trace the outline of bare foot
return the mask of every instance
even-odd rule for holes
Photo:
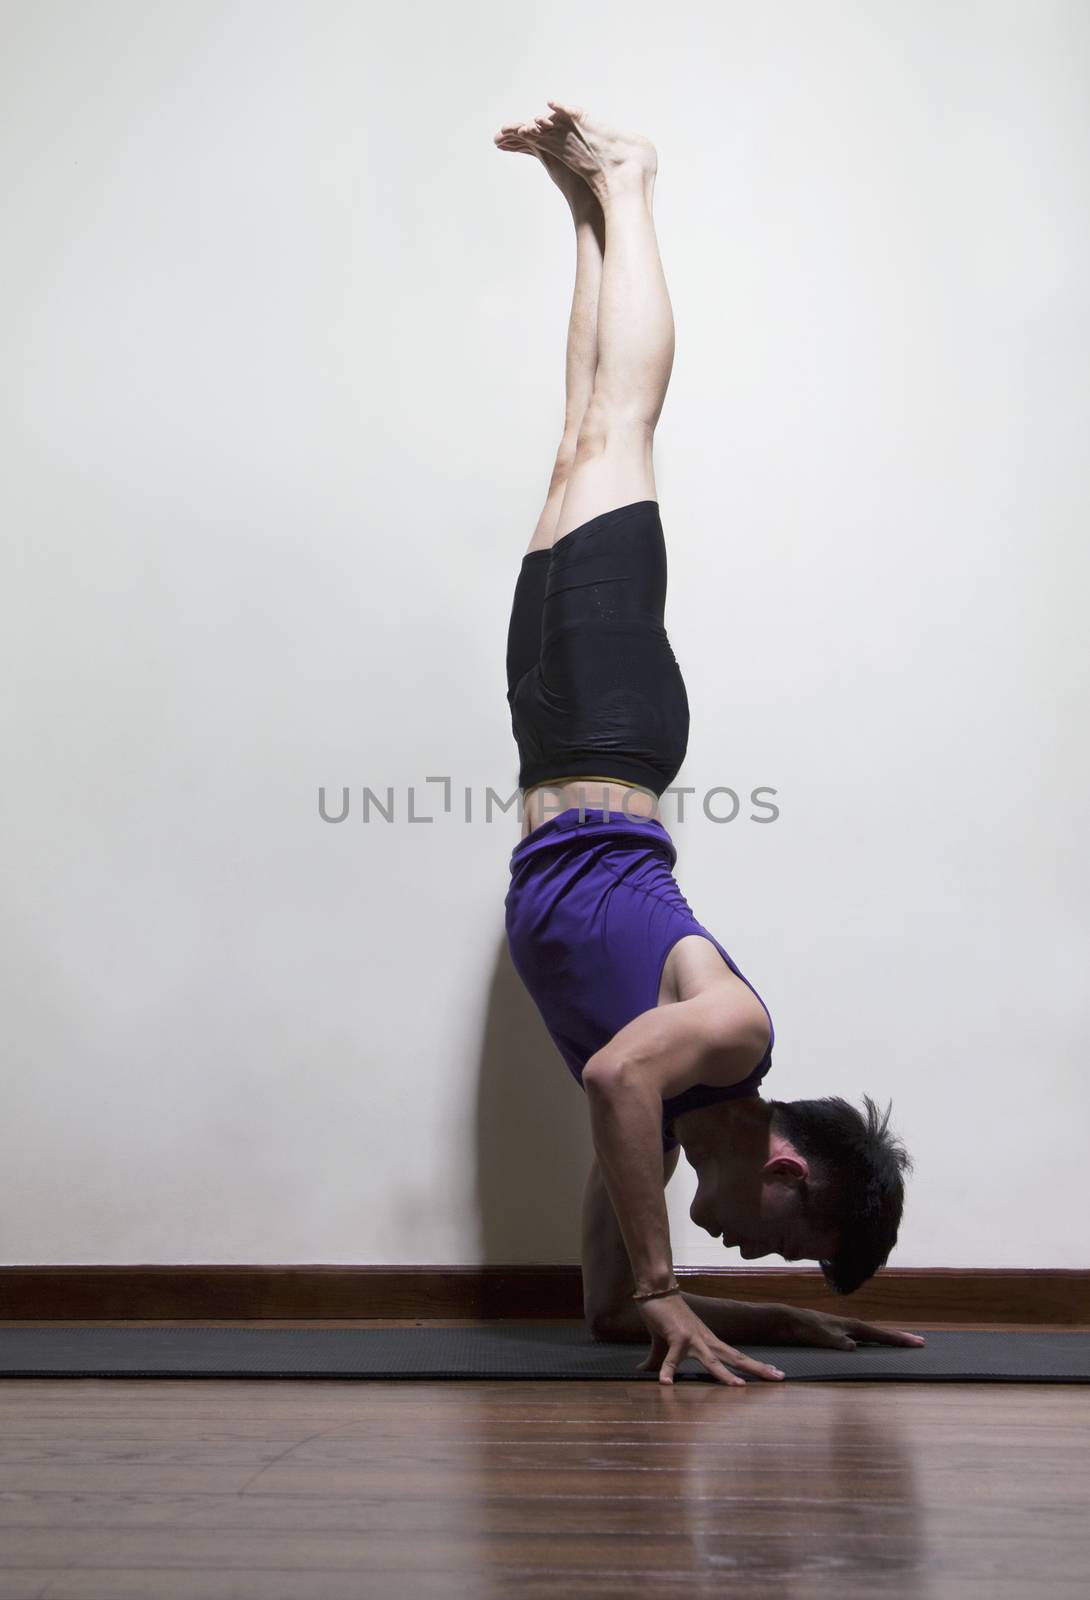
[[[520,126],[517,133],[536,148],[556,157],[582,178],[599,198],[618,178],[634,176],[645,181],[656,177],[658,161],[657,152],[651,141],[643,136],[623,133],[589,117],[582,108],[549,100],[550,112]]]
[[[599,210],[598,202],[585,180],[555,155],[520,134],[521,123],[505,124],[494,137],[494,142],[499,149],[532,155],[540,161],[552,180],[565,196],[574,212]]]

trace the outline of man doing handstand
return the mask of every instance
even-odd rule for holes
[[[677,852],[658,815],[658,800],[675,778],[686,751],[690,715],[684,683],[664,626],[667,567],[651,451],[674,360],[674,323],[651,211],[658,156],[650,140],[610,129],[575,107],[549,101],[550,113],[500,130],[497,147],[536,156],[569,202],[576,229],[577,268],[567,347],[565,424],[547,498],[518,573],[507,643],[508,704],[520,758],[522,837],[512,855],[505,925],[512,960],[589,1104],[595,1156],[583,1200],[584,1314],[596,1338],[653,1338],[645,1368],[669,1383],[680,1360],[692,1355],[724,1384],[745,1381],[731,1369],[774,1380],[781,1371],[747,1356],[725,1340],[853,1347],[856,1340],[919,1345],[920,1337],[811,1311],[683,1295],[674,1276],[664,1192],[682,1147],[698,1178],[691,1220],[750,1259],[775,1252],[787,1260],[816,1259],[833,1290],[850,1294],[884,1265],[898,1236],[909,1158],[868,1096],[866,1117],[841,1098],[787,1102],[761,1099],[757,1088],[770,1068],[774,1031],[769,1011],[725,949],[695,917],[672,874]]]

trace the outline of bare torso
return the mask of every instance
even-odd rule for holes
[[[632,817],[659,817],[658,801],[650,791],[604,779],[578,777],[566,782],[559,782],[528,789],[523,794],[522,838],[544,822],[570,809],[599,809]]]
[[[699,933],[682,937],[671,949],[663,970],[657,1002],[658,1006],[689,999],[714,987],[730,994],[732,1011],[736,1009],[740,1027],[762,1041],[753,1065],[762,1057],[769,1041],[768,1018],[763,1006],[749,986],[728,967],[714,945]],[[583,777],[528,790],[523,795],[522,838],[546,821],[570,809],[601,809],[627,816],[660,818],[658,801],[651,792],[617,782]]]

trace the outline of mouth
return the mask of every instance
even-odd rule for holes
[[[750,1246],[748,1242],[740,1238],[728,1239],[724,1228],[720,1228],[717,1232],[709,1229],[712,1238],[717,1240],[723,1244],[724,1248],[737,1248],[745,1255],[754,1255],[758,1253]]]

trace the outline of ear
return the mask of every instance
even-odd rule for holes
[[[774,1176],[781,1176],[801,1182],[809,1176],[808,1164],[799,1157],[787,1155],[780,1155],[767,1161],[763,1170],[765,1175]]]

